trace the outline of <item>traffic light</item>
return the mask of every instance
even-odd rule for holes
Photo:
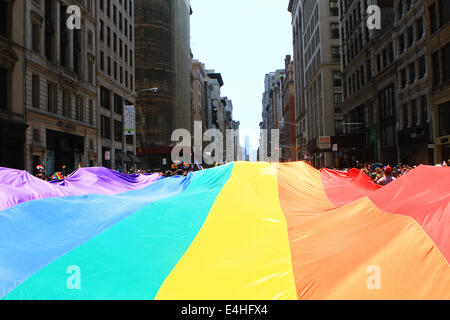
[[[300,147],[298,146],[296,146],[296,152],[299,153],[300,149]]]

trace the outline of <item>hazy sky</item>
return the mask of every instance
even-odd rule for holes
[[[284,68],[284,61],[285,55],[292,54],[292,35],[290,14],[287,10],[289,0],[190,0],[193,11],[191,18],[191,46],[194,58],[204,63],[207,69],[214,69],[222,74],[224,85],[222,89],[222,95],[232,99],[234,108],[233,118],[241,123],[240,129],[241,145],[243,147],[243,137],[249,134],[253,148],[257,148],[259,136],[259,123],[262,118],[262,94],[264,90],[264,77],[267,73]]]

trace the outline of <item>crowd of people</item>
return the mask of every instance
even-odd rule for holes
[[[400,164],[391,167],[390,164],[386,165],[379,163],[372,164],[368,163],[363,164],[356,160],[353,167],[360,170],[365,174],[375,183],[381,185],[386,185],[413,170],[417,166],[412,166]],[[130,175],[143,174],[150,174],[157,173],[164,177],[181,176],[186,176],[191,172],[202,170],[204,169],[202,167],[183,164],[182,166],[171,165],[173,166],[169,169],[151,169],[149,170],[135,169],[132,165],[126,173]],[[65,166],[63,166],[62,170],[51,175],[45,175],[44,167],[39,165],[36,169],[39,170],[35,176],[43,180],[48,181],[62,180],[68,176]],[[122,172],[124,171],[120,168],[115,171]],[[442,166],[447,166],[447,163],[443,162]],[[343,170],[348,172],[348,169]]]
[[[129,175],[150,174],[157,173],[164,177],[181,176],[187,176],[191,172],[197,171],[202,169],[192,166],[188,166],[187,165],[180,167],[173,167],[169,169],[148,169],[150,170],[135,169],[134,167],[130,167],[125,173]],[[35,176],[40,179],[46,181],[56,181],[65,179],[70,173],[64,167],[62,170],[49,175],[45,173],[45,168],[40,165],[36,167],[36,171]],[[123,173],[125,172],[120,168],[115,171]]]
[[[157,173],[164,177],[181,176],[186,176],[191,172],[196,171],[195,169],[189,168],[190,169],[184,168],[179,168],[175,169],[166,169],[146,170],[137,170],[131,174],[150,174]]]
[[[418,166],[415,165],[413,166],[401,164],[401,163],[391,167],[391,164],[385,165],[378,163],[372,164],[366,163],[362,164],[356,160],[355,168],[359,169],[369,177],[375,183],[381,185],[386,185],[402,176],[406,174]],[[439,166],[448,166],[445,161]]]
[[[383,166],[379,164],[375,165],[375,166],[367,163],[361,168],[360,168],[362,172],[366,174],[370,178],[371,178],[374,183],[381,185],[387,185],[401,176],[406,174],[410,171],[417,167],[416,166],[410,167],[412,166],[399,164],[393,167],[388,164],[387,166]]]

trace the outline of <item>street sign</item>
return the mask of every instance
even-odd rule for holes
[[[318,148],[321,150],[331,149],[331,137],[329,136],[320,136],[318,139]]]
[[[333,144],[332,149],[333,152],[337,152],[338,150],[338,145],[337,144]]]
[[[127,135],[134,135],[135,133],[135,107],[132,105],[125,105],[124,108],[124,134]]]

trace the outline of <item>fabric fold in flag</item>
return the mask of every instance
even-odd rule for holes
[[[47,182],[39,179],[24,171],[0,167],[0,211],[21,203],[32,200],[53,197],[58,197],[78,195],[93,194],[91,193],[110,195],[119,194],[131,190],[139,190],[153,183],[162,177],[158,174],[144,175],[128,175],[105,168],[80,168],[64,179],[59,172],[61,180],[57,181]]]
[[[236,162],[191,173],[186,177],[163,178],[149,184],[146,176],[120,176],[120,181],[101,172],[79,172],[60,182],[43,184],[23,174],[22,180],[10,176],[9,185],[23,202],[0,212],[0,297],[4,299],[112,299],[264,300],[278,299],[450,299],[449,235],[450,225],[450,168],[420,166],[384,187],[377,186],[358,169],[343,172],[324,169],[319,171],[304,162],[280,163],[250,162]],[[110,183],[114,186],[131,190],[117,194],[95,194]],[[87,194],[70,196],[52,191],[49,185]],[[76,275],[79,287],[73,288],[70,284]]]
[[[183,178],[179,177],[161,180],[141,190],[127,192],[116,196],[96,195],[75,196],[59,198],[50,198],[30,201],[0,212],[0,296],[4,296],[13,289],[42,268],[99,234],[138,210],[158,200],[172,196],[183,191],[189,183],[190,177]],[[95,254],[88,259],[96,259]],[[44,294],[43,290],[35,293]]]
[[[4,298],[9,299],[153,299],[163,281],[178,262],[202,226],[216,197],[226,182],[233,168],[233,164],[219,167],[216,171],[203,171],[190,174],[188,178],[169,178],[161,180],[140,191],[131,191],[118,198],[123,204],[114,203],[114,197],[105,197],[111,204],[120,215],[130,211],[124,219],[118,220],[107,229],[50,263]],[[67,268],[72,265],[79,267],[81,274],[82,287],[79,291],[66,288]],[[143,200],[142,205],[135,205],[131,208],[123,207],[139,200]],[[198,201],[199,196],[203,201]]]

